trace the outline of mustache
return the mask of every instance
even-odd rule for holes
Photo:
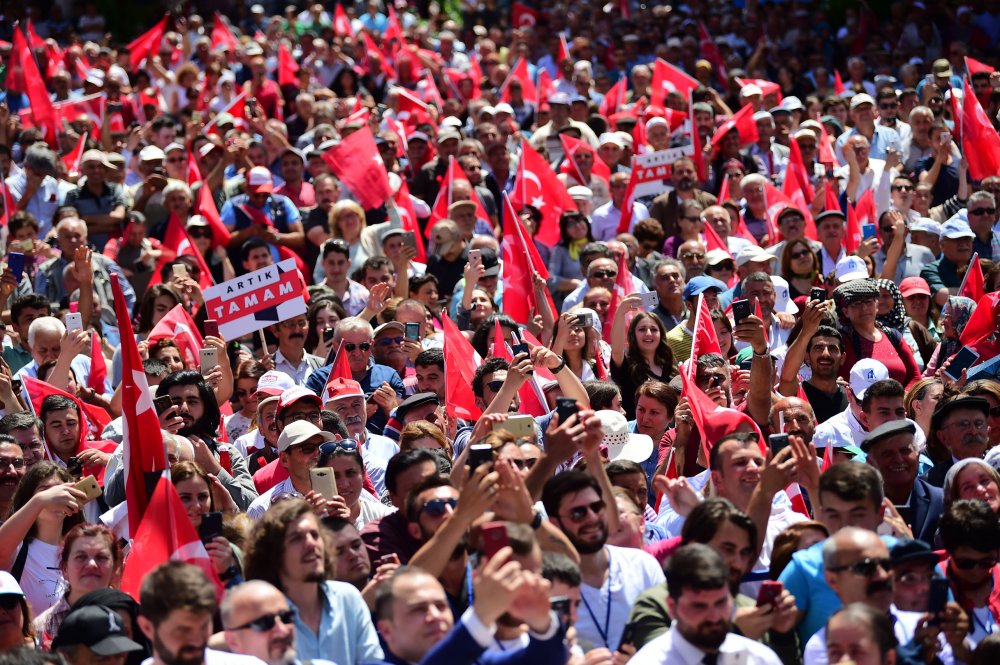
[[[350,416],[343,419],[344,420],[345,425],[356,424],[360,423],[362,420],[360,416]]]
[[[892,593],[892,584],[890,580],[885,580],[883,581],[875,581],[867,585],[866,591],[869,596],[877,593],[886,592]]]
[[[988,436],[979,434],[971,434],[963,437],[963,444],[967,445],[969,444],[976,443],[984,445],[988,444],[989,440]]]

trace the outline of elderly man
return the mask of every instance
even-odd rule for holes
[[[995,262],[1000,261],[1000,231],[997,227],[998,215],[995,197],[989,191],[978,191],[971,195],[966,206],[969,226],[975,235],[973,242],[973,251],[979,254],[979,258],[990,260]]]
[[[758,141],[747,148],[747,154],[756,161],[759,173],[766,176],[776,183],[783,181],[785,169],[787,165],[790,151],[786,146],[776,143],[772,140],[776,132],[775,119],[769,111],[759,111],[752,116],[758,131]]]
[[[823,245],[816,241],[805,237],[806,222],[805,217],[801,210],[790,206],[785,208],[778,213],[776,221],[783,240],[766,248],[766,251],[776,257],[780,261],[785,248],[790,240],[804,239],[815,253],[822,249]],[[839,214],[839,209],[834,213]]]
[[[6,184],[12,197],[16,204],[16,210],[24,210],[31,214],[39,224],[38,236],[43,239],[50,230],[56,210],[64,202],[66,195],[75,188],[69,183],[55,178],[57,155],[43,143],[39,142],[31,145],[26,151],[21,173],[7,179]],[[16,211],[6,211],[11,214]]]
[[[650,217],[660,222],[666,238],[678,234],[678,223],[677,218],[680,213],[679,206],[682,201],[694,200],[700,203],[702,208],[707,208],[716,202],[716,197],[710,193],[702,191],[696,188],[697,180],[697,172],[693,161],[687,157],[680,157],[671,166],[672,191],[656,196],[649,210]]]
[[[119,185],[111,183],[107,180],[108,170],[114,168],[104,153],[98,150],[87,150],[81,158],[81,171],[86,180],[84,184],[66,193],[64,203],[76,208],[90,233],[92,242],[98,251],[102,250],[109,237],[121,233],[126,214],[125,192]]]
[[[926,476],[927,482],[937,487],[942,487],[947,472],[955,462],[968,458],[983,458],[989,445],[989,416],[990,408],[989,403],[985,398],[977,397],[958,396],[949,400],[940,402],[932,415],[930,437],[948,452],[947,459],[937,462]]]
[[[923,266],[919,276],[926,280],[937,304],[942,307],[948,300],[949,296],[957,294],[973,254],[973,244],[976,234],[971,230],[970,225],[957,216],[942,224],[941,244],[942,256]]]
[[[706,226],[710,225],[722,241],[726,244],[730,254],[737,256],[743,249],[753,246],[752,242],[742,237],[732,235],[732,222],[728,211],[724,207],[716,205],[710,205],[700,215]]]
[[[380,496],[386,493],[385,475],[389,460],[399,452],[399,446],[395,441],[381,434],[382,430],[377,433],[372,432],[367,411],[371,410],[365,399],[365,395],[357,381],[339,378],[330,382],[323,397],[324,408],[334,412],[341,418],[351,437],[357,441],[361,451],[365,469],[369,476],[376,491]]]
[[[65,325],[58,319],[49,315],[33,320],[28,329],[28,345],[31,349],[32,361],[23,367],[15,374],[15,378],[21,380],[25,377],[38,378],[38,368],[47,362],[55,360],[57,364],[48,377],[50,381],[58,381],[54,375],[61,374],[65,379],[69,376],[66,370],[71,369],[78,386],[88,386],[91,365],[90,358],[81,352],[90,345],[90,333],[82,331],[67,332]],[[103,392],[109,399],[113,392],[109,379],[106,378]]]
[[[617,234],[620,221],[625,208],[625,196],[630,175],[623,172],[618,172],[611,175],[609,187],[611,199],[606,203],[597,207],[591,217],[591,225],[593,237],[599,241],[609,241],[614,239]],[[632,216],[628,231],[631,233],[636,223],[650,217],[650,212],[641,202],[635,201],[632,206]]]
[[[561,311],[566,312],[582,302],[588,291],[592,288],[604,288],[613,292],[619,271],[618,262],[612,258],[601,257],[590,262],[586,269],[586,279],[564,299]],[[630,274],[635,292],[640,293],[649,293],[649,287]]]
[[[704,274],[707,263],[707,250],[705,244],[699,240],[690,240],[683,243],[678,247],[677,258],[681,261],[684,266],[687,278],[690,279],[696,276]]]
[[[841,164],[845,162],[845,147],[854,136],[863,136],[868,144],[871,158],[878,160],[886,160],[889,150],[901,151],[902,147],[899,133],[895,129],[875,123],[875,101],[869,94],[857,94],[850,100],[850,116],[853,122],[853,128],[838,137],[835,148]]]

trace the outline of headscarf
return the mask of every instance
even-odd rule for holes
[[[969,298],[960,296],[950,296],[942,309],[941,318],[951,317],[952,327],[960,334],[967,325],[976,308],[976,302]],[[956,353],[963,345],[960,340],[943,336],[938,353],[938,364],[942,363]]]
[[[874,279],[864,278],[849,281],[837,287],[834,291],[833,295],[836,306],[841,328],[852,332],[853,328],[846,314],[846,307],[855,303],[866,300],[879,298],[879,289]]]
[[[893,306],[889,312],[884,315],[877,316],[876,320],[885,327],[894,329],[901,333],[903,333],[909,319],[905,312],[902,295],[898,287],[893,281],[886,279],[878,279],[876,282],[879,289],[885,289],[893,296]]]

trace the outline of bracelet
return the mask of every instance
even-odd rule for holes
[[[554,374],[556,374],[563,370],[566,366],[566,362],[564,358],[562,358],[557,366],[550,371]]]
[[[751,350],[754,357],[771,359],[770,352],[766,352],[762,354],[758,354],[755,350]]]

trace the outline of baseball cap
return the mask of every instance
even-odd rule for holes
[[[564,105],[568,106],[570,103],[570,97],[565,93],[558,92],[549,96],[548,100],[549,106],[556,105]]]
[[[718,265],[725,261],[733,261],[733,257],[729,253],[722,249],[716,248],[707,252],[706,257],[706,266],[713,266]]]
[[[943,224],[941,230],[941,238],[951,240],[965,238],[975,238],[975,234],[972,232],[968,223],[960,219],[952,218]]]
[[[740,96],[747,98],[756,95],[763,95],[762,89],[758,85],[754,84],[749,84],[740,89]]]
[[[145,162],[161,160],[165,160],[165,151],[154,145],[150,145],[143,148],[139,153],[139,158],[141,162]]]
[[[910,225],[910,232],[922,232],[932,234],[940,238],[942,231],[942,226],[940,223],[928,218],[920,218]]]
[[[853,110],[858,107],[865,104],[875,105],[875,101],[868,93],[861,93],[853,96],[850,103],[850,109]]]
[[[630,432],[626,417],[618,411],[606,410],[599,410],[594,413],[601,421],[603,436],[601,445],[607,447],[609,461],[620,459],[641,463],[645,462],[653,452],[654,444],[652,438],[646,435]]]
[[[858,361],[851,369],[849,380],[850,387],[857,400],[862,400],[865,392],[872,384],[889,378],[889,374],[885,365],[878,361],[870,358],[866,358]]]
[[[393,329],[399,332],[405,332],[405,326],[401,322],[395,321],[390,321],[380,325],[373,330],[373,339],[377,338],[382,331]]]
[[[270,172],[266,167],[259,166],[251,168],[247,177],[247,186],[250,193],[273,193],[273,180]]]
[[[606,144],[614,145],[620,148],[624,148],[621,138],[617,132],[603,132],[599,138],[599,146],[602,146]]]
[[[0,595],[15,595],[24,597],[24,593],[16,579],[7,571],[0,571]]]
[[[82,645],[99,656],[112,656],[142,650],[143,646],[128,638],[121,618],[116,611],[102,605],[88,605],[72,611],[64,618],[52,643],[52,649],[58,649]]]
[[[685,286],[682,297],[686,300],[698,295],[709,289],[713,288],[717,289],[720,293],[726,291],[728,288],[726,284],[717,279],[703,275],[698,275],[689,280]]]
[[[494,115],[505,113],[512,116],[514,115],[514,111],[511,105],[505,102],[502,102],[494,107]]]
[[[303,386],[295,386],[282,392],[280,396],[277,413],[280,415],[282,411],[300,401],[305,400],[312,402],[321,407],[322,403],[320,397],[308,389]]]
[[[914,295],[922,294],[928,297],[932,295],[930,291],[928,283],[923,278],[916,276],[906,278],[900,282],[899,287],[901,294],[904,298]]]
[[[265,395],[269,397],[280,397],[281,394],[295,386],[293,379],[286,373],[276,370],[271,370],[266,372],[259,378],[255,394],[258,396]]]
[[[437,139],[438,145],[448,140],[462,140],[459,132],[453,128],[446,128],[439,132]]]
[[[399,422],[403,421],[407,413],[416,408],[430,404],[439,405],[440,399],[435,392],[424,392],[412,395],[399,404],[396,408],[396,413],[395,417]]]
[[[81,156],[81,165],[91,161],[95,161],[109,168],[114,168],[114,165],[109,162],[104,152],[99,150],[88,150]]]
[[[951,77],[953,73],[950,62],[946,59],[942,58],[935,60],[932,64],[932,72],[934,76],[943,77]]]
[[[647,121],[645,127],[648,132],[653,127],[661,126],[669,128],[669,125],[665,118],[658,116],[654,116]]]
[[[299,420],[285,426],[278,438],[277,445],[278,452],[284,452],[292,447],[306,443],[311,439],[317,436],[321,437],[324,442],[329,442],[336,441],[336,435],[332,433],[324,431],[311,422],[304,420]]]
[[[763,110],[758,112],[753,115],[753,119],[755,122],[766,119],[770,119],[773,120],[773,115],[769,111]]]
[[[890,547],[890,557],[894,565],[899,565],[912,562],[923,562],[929,565],[936,565],[939,561],[939,557],[933,550],[930,545],[920,540],[909,538],[902,538],[896,540],[895,544]]]
[[[176,151],[186,152],[186,148],[182,144],[174,142],[166,146],[163,150],[163,152],[165,155],[171,152]]]
[[[325,394],[324,403],[352,397],[364,397],[365,395],[359,383],[351,379],[338,378],[329,382],[326,387]]]
[[[758,246],[754,245],[750,245],[742,249],[735,258],[737,267],[741,267],[750,262],[761,263],[765,263],[776,260],[777,257],[767,252]]]
[[[779,108],[789,111],[804,110],[803,102],[796,96],[787,96],[781,101]]]
[[[849,255],[839,260],[836,265],[836,275],[838,282],[842,283],[857,279],[863,279],[869,277],[867,265],[863,259],[857,256]]]
[[[568,188],[567,192],[572,199],[577,199],[592,200],[594,196],[593,190],[588,187],[579,185]]]
[[[450,204],[448,208],[449,218],[453,212],[465,209],[471,209],[474,214],[477,210],[477,206],[475,202],[468,200],[464,200],[462,201],[456,201]]]
[[[185,224],[185,229],[190,229],[197,226],[209,226],[209,223],[205,217],[201,215],[195,214],[190,217]]]

